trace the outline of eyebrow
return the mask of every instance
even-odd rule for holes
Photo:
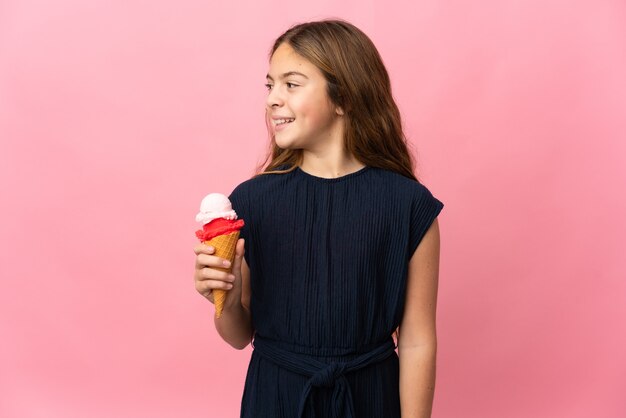
[[[302,73],[295,71],[291,71],[284,73],[279,77],[283,79],[288,77],[291,76],[301,76],[305,78],[306,79],[308,79],[308,77]],[[268,74],[267,73],[266,78],[273,81],[274,79]]]

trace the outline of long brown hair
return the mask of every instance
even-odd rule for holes
[[[327,93],[332,102],[343,109],[345,124],[345,149],[364,165],[386,169],[393,171],[417,181],[414,171],[414,161],[408,150],[407,140],[403,132],[399,110],[392,96],[389,76],[380,56],[372,41],[359,29],[346,21],[333,19],[303,23],[293,26],[277,38],[269,54],[270,59],[281,44],[287,43],[300,55],[319,68],[327,81]],[[257,169],[257,174],[282,173],[290,172],[302,163],[302,149],[282,149],[277,146],[269,125],[270,121],[266,112],[266,122],[270,139],[270,148],[263,163]],[[287,170],[276,170],[281,165],[287,165]]]

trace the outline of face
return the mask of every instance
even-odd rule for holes
[[[327,94],[327,83],[321,71],[309,61],[295,52],[292,47],[283,42],[276,50],[271,58],[267,81],[268,93],[266,105],[267,114],[276,143],[282,149],[298,149],[317,150],[334,141],[342,140],[342,109],[333,104]]]

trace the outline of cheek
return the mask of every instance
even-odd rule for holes
[[[327,103],[323,100],[316,100],[314,101],[308,101],[305,103],[300,103],[297,109],[298,115],[303,123],[304,124],[310,126],[318,126],[327,124],[330,118],[330,110]]]

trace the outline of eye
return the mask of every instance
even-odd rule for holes
[[[288,88],[296,87],[298,85],[293,83],[288,82],[286,83],[284,84],[286,84]]]
[[[272,88],[273,86],[273,85],[268,83],[266,84],[265,85],[265,86],[269,92]]]

